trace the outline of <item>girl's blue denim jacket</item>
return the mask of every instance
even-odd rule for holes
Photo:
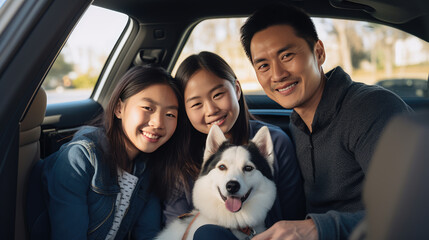
[[[49,194],[48,209],[51,226],[51,233],[52,239],[105,239],[113,223],[117,195],[120,191],[116,174],[112,174],[108,166],[102,161],[103,155],[101,150],[108,147],[104,131],[99,128],[87,126],[78,131],[70,142],[62,146],[60,150],[45,159],[43,175],[43,180]],[[161,228],[161,206],[159,200],[152,194],[148,193],[149,177],[149,171],[145,171],[146,167],[145,161],[140,157],[135,160],[134,173],[139,179],[130,201],[129,207],[120,225],[115,239],[126,239],[130,234],[133,239],[153,239]]]

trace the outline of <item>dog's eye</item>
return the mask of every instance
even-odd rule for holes
[[[219,170],[223,171],[227,169],[227,167],[226,166],[222,164],[223,165],[220,165],[218,166]]]
[[[245,166],[243,169],[243,171],[249,172],[253,170],[255,168],[251,166]]]

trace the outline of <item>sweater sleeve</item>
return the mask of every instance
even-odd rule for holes
[[[328,211],[327,213],[321,214],[308,214],[306,218],[311,218],[314,222],[316,226],[318,233],[318,240],[333,240],[348,239],[348,238],[355,227],[363,218],[366,212],[360,211],[354,213],[350,213],[334,211]]]
[[[378,140],[384,128],[390,119],[397,114],[404,112],[410,112],[413,110],[401,100],[399,97],[392,93],[380,88],[376,87],[366,91],[360,92],[353,101],[349,101],[353,104],[347,106],[350,126],[347,127],[350,137],[349,148],[365,174],[367,171]],[[355,227],[364,216],[364,211],[352,213],[348,212],[328,211],[327,213],[315,214],[310,214],[306,217],[313,219],[317,228],[319,240],[330,239],[347,239]]]
[[[373,153],[377,145],[377,142],[384,128],[392,117],[403,112],[410,112],[413,110],[394,93],[381,89],[379,89],[365,94],[365,96],[359,98],[359,101],[356,101],[353,108],[349,108],[353,112],[349,115],[353,116],[354,121],[349,122],[355,124],[348,129],[353,129],[352,134],[350,147],[355,156],[356,160],[360,165],[366,174]]]

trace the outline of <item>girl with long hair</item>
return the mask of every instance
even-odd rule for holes
[[[187,179],[195,174],[190,161],[183,159],[189,146],[181,139],[188,139],[185,129],[183,99],[180,88],[170,75],[162,68],[151,66],[134,66],[122,77],[114,90],[106,109],[99,119],[91,126],[84,126],[77,132],[69,143],[65,144],[55,153],[44,160],[43,176],[48,194],[48,209],[51,227],[51,236],[55,239],[123,239],[130,236],[134,239],[152,239],[160,229],[162,222],[161,201],[168,198],[173,189],[187,189]],[[188,171],[181,171],[184,165]]]

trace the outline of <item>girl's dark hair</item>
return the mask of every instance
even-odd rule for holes
[[[121,120],[116,117],[115,112],[119,100],[124,101],[148,87],[155,84],[164,84],[170,86],[176,96],[179,106],[178,120],[176,130],[170,139],[155,151],[149,154],[141,153],[148,158],[147,165],[148,169],[151,173],[150,186],[150,190],[163,200],[169,197],[169,192],[173,192],[177,186],[189,187],[187,183],[188,175],[193,175],[199,170],[186,166],[190,165],[185,157],[189,155],[187,152],[189,145],[184,139],[189,139],[188,133],[185,130],[185,123],[186,115],[183,102],[182,91],[179,86],[178,82],[173,79],[170,74],[160,67],[154,66],[134,66],[125,73],[114,90],[112,94],[102,119],[102,125],[105,130],[107,138],[109,142],[108,157],[104,158],[112,171],[116,172],[117,168],[127,169],[132,164],[127,155],[125,145],[126,136],[122,128]],[[184,166],[187,171],[181,171]]]
[[[252,14],[241,28],[241,42],[247,56],[252,63],[252,55],[250,49],[251,40],[256,33],[274,25],[279,25],[283,24],[291,26],[294,30],[296,35],[306,41],[311,50],[313,50],[315,44],[319,39],[314,25],[308,14],[301,9],[294,6],[279,2],[277,3],[269,4]]]
[[[183,94],[189,79],[198,71],[202,69],[210,72],[221,78],[230,82],[234,88],[237,78],[231,67],[226,62],[226,61],[216,54],[211,52],[204,51],[197,54],[195,54],[188,57],[180,64],[175,77],[181,84],[183,90],[182,94]],[[238,100],[240,109],[239,115],[236,121],[230,131],[232,138],[231,143],[238,145],[247,143],[249,138],[249,120],[254,118],[253,117],[248,110],[248,108],[242,92],[240,99]],[[193,128],[188,118],[186,117],[191,135],[191,145],[193,149],[192,154],[192,158],[196,162],[201,162],[206,139],[207,135],[200,132]],[[240,90],[242,91],[240,85]]]

